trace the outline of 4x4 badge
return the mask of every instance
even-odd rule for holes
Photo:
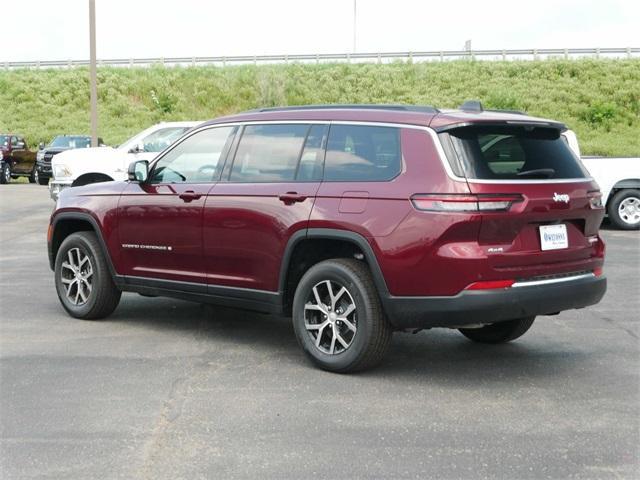
[[[560,202],[569,203],[570,198],[568,194],[559,194],[555,192],[554,193],[553,200],[556,202]]]

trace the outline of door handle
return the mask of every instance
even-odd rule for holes
[[[202,197],[202,194],[197,193],[191,190],[187,190],[179,195],[179,199],[180,198],[187,203],[193,201],[191,200],[196,200]]]
[[[307,196],[300,194],[296,192],[287,192],[279,195],[279,200],[283,202],[287,205],[290,205],[297,202],[302,202],[306,200]]]

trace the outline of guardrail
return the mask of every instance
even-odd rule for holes
[[[97,61],[98,65],[108,66],[163,65],[186,65],[217,64],[225,66],[229,64],[267,63],[312,62],[364,62],[371,61],[381,63],[385,61],[401,60],[420,61],[454,59],[485,59],[504,60],[508,58],[531,59],[553,57],[570,58],[583,56],[608,57],[633,57],[640,54],[640,48],[627,47],[625,48],[576,48],[485,50],[418,51],[414,52],[343,53],[327,54],[302,54],[223,56],[166,57],[148,58],[123,58],[101,59]],[[53,60],[51,61],[8,61],[0,62],[0,66],[6,69],[23,68],[62,68],[89,65],[89,60]]]

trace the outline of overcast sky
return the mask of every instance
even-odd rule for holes
[[[353,38],[353,0],[225,0],[96,0],[97,20],[97,58],[244,55],[286,53],[339,53],[352,51]],[[423,0],[357,0],[357,50],[361,52],[437,50],[455,50],[463,48],[465,40],[471,39],[474,49],[614,47],[640,47],[640,0],[544,0],[528,1],[464,0],[435,2]],[[0,37],[0,61],[88,59],[88,0],[10,0],[4,3],[2,29]]]

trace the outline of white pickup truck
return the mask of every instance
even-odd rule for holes
[[[569,130],[563,133],[571,149],[580,157],[583,164],[598,184],[602,193],[602,201],[605,206],[610,221],[615,227],[626,230],[640,230],[640,158],[621,158],[581,156],[578,142],[575,133]]]
[[[165,122],[157,124],[139,133],[116,148],[104,147],[70,150],[60,153],[52,158],[52,179],[49,185],[51,198],[56,200],[60,191],[65,188],[72,186],[80,186],[92,183],[127,179],[127,170],[130,163],[136,160],[152,160],[161,151],[183,135],[186,131],[202,122],[192,121],[183,122]]]

